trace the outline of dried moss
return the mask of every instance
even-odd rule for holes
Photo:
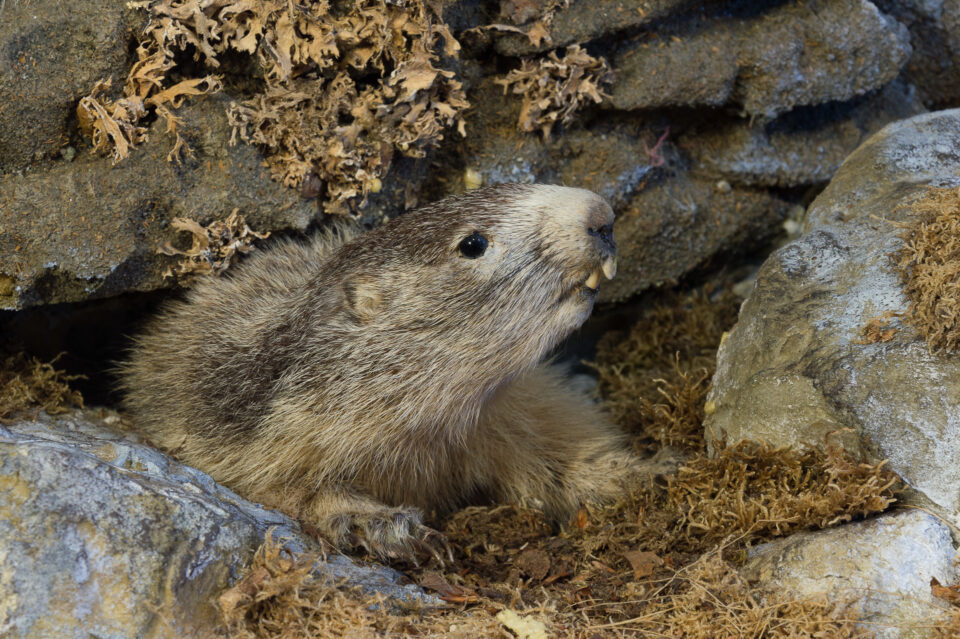
[[[931,351],[956,350],[960,345],[960,187],[948,188],[931,188],[924,196],[909,206],[915,213],[914,221],[904,226],[903,239],[906,245],[892,256],[910,305],[903,316],[904,321],[914,326],[926,340]]]
[[[626,429],[661,446],[677,446],[690,450],[702,450],[704,445],[702,431],[703,405],[715,367],[716,351],[724,332],[735,323],[740,301],[734,294],[724,291],[713,297],[701,291],[685,298],[675,295],[668,295],[649,309],[625,336],[616,332],[605,335],[598,344],[594,366],[598,375],[600,392],[610,413]]]
[[[209,68],[218,69],[225,54],[232,51],[257,57],[263,72],[263,90],[253,98],[231,106],[227,115],[234,129],[232,137],[262,146],[273,177],[294,188],[306,182],[323,187],[327,213],[348,213],[368,193],[378,191],[395,152],[416,158],[441,140],[447,127],[455,126],[464,135],[462,112],[468,105],[461,84],[450,69],[442,68],[442,61],[456,58],[460,47],[440,17],[441,3],[428,0],[356,0],[334,9],[327,0],[313,0],[295,5],[284,0],[144,0],[130,5],[148,10],[151,18],[137,51],[138,61],[128,75],[121,99],[111,101],[100,95],[106,85],[99,84],[77,109],[82,129],[92,137],[96,151],[112,150],[118,162],[146,135],[139,122],[151,110],[166,118],[168,129],[177,136],[171,159],[189,151],[178,132],[179,121],[173,112],[186,96],[220,91],[220,78],[214,75],[171,82],[177,53],[192,50],[197,61]]]
[[[18,353],[4,358],[3,365],[0,369],[0,420],[5,419],[19,412],[32,408],[39,408],[52,415],[68,412],[72,407],[83,407],[83,399],[80,393],[70,388],[69,382],[83,376],[69,375],[53,366],[56,360],[46,363],[23,353]]]
[[[172,228],[178,232],[187,232],[191,234],[191,247],[186,250],[180,250],[167,243],[157,251],[163,254],[185,256],[174,268],[168,268],[164,273],[164,277],[175,277],[180,284],[188,284],[198,275],[210,274],[219,275],[228,269],[236,260],[239,254],[254,251],[253,240],[269,238],[270,233],[259,233],[251,229],[235,208],[229,217],[223,220],[215,220],[205,227],[194,220],[183,218],[174,218],[171,222]]]
[[[578,45],[570,45],[561,59],[555,50],[543,57],[525,59],[519,68],[494,81],[504,86],[504,93],[511,92],[522,97],[522,104],[517,127],[524,132],[542,131],[544,138],[549,138],[555,124],[568,124],[573,121],[578,110],[588,103],[600,103],[605,95],[602,87],[613,82],[613,74],[605,58],[594,58]]]
[[[372,597],[355,588],[341,587],[323,575],[323,557],[306,554],[293,558],[268,536],[266,542],[257,552],[245,576],[232,587],[220,595],[218,602],[227,636],[238,639],[307,639],[341,637],[360,639],[388,636],[393,637],[444,637],[468,639],[484,636],[502,636],[502,624],[493,616],[496,612],[483,609],[463,614],[450,615],[441,610],[415,607],[391,612],[381,598]]]

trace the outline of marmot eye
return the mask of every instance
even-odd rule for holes
[[[485,236],[478,232],[474,231],[473,233],[463,239],[459,244],[459,250],[464,257],[470,259],[474,259],[483,255],[489,242]]]

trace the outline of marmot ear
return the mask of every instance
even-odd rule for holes
[[[356,319],[361,322],[369,321],[375,317],[383,305],[383,299],[375,279],[362,276],[347,276],[342,284],[343,292],[347,307],[351,310]]]

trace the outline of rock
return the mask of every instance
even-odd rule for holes
[[[740,106],[748,115],[772,118],[796,107],[845,100],[878,88],[895,78],[911,53],[908,30],[866,0],[821,0],[811,3],[787,2],[749,19],[719,19],[688,26],[685,31],[657,33],[659,40],[630,43],[616,54],[613,64],[619,75],[612,91],[611,102],[618,109],[644,109],[675,106]]]
[[[956,584],[960,576],[955,565],[956,558],[949,528],[934,517],[919,511],[913,510],[885,515],[868,521],[849,524],[822,531],[795,534],[785,539],[761,545],[751,550],[741,573],[748,580],[787,591],[798,597],[825,597],[834,602],[855,601],[850,610],[862,623],[863,629],[874,633],[880,639],[933,637],[937,619],[946,617],[949,605],[931,596],[931,577],[946,585]]]
[[[696,4],[687,0],[645,0],[641,3],[634,0],[598,0],[594,2],[580,2],[573,0],[567,7],[556,12],[548,29],[551,41],[533,45],[525,35],[508,32],[495,32],[497,36],[495,47],[499,53],[512,56],[526,55],[576,43],[586,42],[616,31],[653,24]]]
[[[650,287],[675,282],[719,253],[748,250],[770,239],[778,232],[790,209],[789,203],[764,190],[737,187],[679,174],[649,183],[617,211],[618,215],[614,225],[619,251],[617,278],[601,286],[600,301],[609,302],[622,301]]]
[[[112,78],[115,84],[122,83],[130,61],[130,42],[136,29],[142,28],[145,19],[139,12],[125,7],[125,3],[108,0],[88,0],[72,3],[67,11],[59,0],[31,0],[0,3],[0,174],[24,169],[33,162],[53,155],[68,144],[75,131],[75,108],[80,98],[88,94],[98,80]]]
[[[889,459],[889,467],[950,521],[960,522],[960,450],[960,357],[932,354],[918,332],[894,319],[895,333],[891,341],[863,344],[859,332],[873,317],[905,310],[907,302],[887,256],[902,245],[896,223],[908,220],[914,214],[904,206],[930,186],[960,185],[960,109],[920,115],[885,127],[853,153],[809,209],[803,236],[772,254],[758,273],[753,289],[741,310],[738,322],[718,351],[718,365],[707,403],[714,409],[704,423],[709,438],[764,440],[774,445],[820,445],[831,430],[850,428],[842,437],[845,446],[874,460]]]
[[[790,187],[827,182],[847,156],[865,139],[884,125],[926,111],[915,97],[913,87],[895,80],[875,94],[864,99],[845,103],[799,108],[770,122],[737,119],[685,133],[679,144],[691,155],[695,172],[714,179],[725,179],[735,184],[758,186]]]
[[[5,637],[192,637],[211,636],[217,627],[216,596],[236,580],[269,529],[294,553],[318,548],[289,518],[249,502],[213,482],[208,475],[179,464],[155,450],[109,430],[91,410],[55,419],[43,413],[0,427],[0,633]],[[318,568],[385,596],[406,599],[424,597],[418,587],[401,584],[401,575],[387,568],[358,565],[343,556],[333,556]]]
[[[200,99],[178,110],[185,124],[185,138],[196,155],[179,165],[166,159],[174,141],[160,119],[151,126],[148,141],[133,150],[128,158],[113,166],[109,158],[94,156],[86,146],[72,162],[59,161],[44,171],[0,176],[0,280],[10,279],[9,295],[0,297],[0,309],[19,309],[34,305],[76,301],[171,286],[173,280],[163,278],[162,272],[179,258],[157,255],[159,246],[178,237],[168,225],[173,217],[188,217],[205,223],[227,217],[236,207],[255,231],[303,230],[317,214],[317,202],[304,200],[298,192],[272,181],[258,151],[249,145],[227,146],[230,130],[225,117],[226,97]]]
[[[917,85],[923,100],[928,107],[960,106],[960,4],[953,0],[874,0],[881,10],[890,14],[907,26],[910,32],[913,51],[904,73],[907,80]]]

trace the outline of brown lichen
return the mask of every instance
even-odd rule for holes
[[[157,251],[168,256],[178,255],[186,258],[164,272],[164,277],[175,277],[180,284],[189,284],[195,276],[204,274],[220,275],[236,261],[239,255],[254,250],[253,240],[269,238],[270,232],[258,233],[249,227],[235,208],[229,217],[223,220],[215,220],[204,227],[194,220],[186,218],[174,218],[171,222],[171,227],[178,232],[187,232],[191,234],[191,248],[184,250],[177,249],[168,242]]]
[[[75,407],[83,407],[83,397],[79,392],[70,388],[69,382],[82,377],[77,375],[67,375],[64,371],[54,368],[55,359],[47,364],[23,353],[17,353],[4,358],[0,374],[0,420],[7,418],[18,412],[37,407],[52,415],[64,413]]]
[[[553,128],[557,123],[565,125],[573,121],[577,111],[590,102],[601,103],[605,95],[602,87],[612,82],[613,74],[605,58],[594,58],[578,45],[570,45],[561,59],[554,50],[544,57],[525,59],[519,68],[494,81],[504,86],[504,93],[511,92],[523,98],[518,124],[518,128],[526,132],[540,130],[545,138],[549,138]]]
[[[177,132],[178,121],[173,113],[185,96],[219,91],[222,85],[216,75],[170,83],[177,52],[192,50],[197,61],[218,69],[225,54],[230,51],[255,56],[263,72],[263,89],[255,97],[232,105],[227,114],[233,129],[232,143],[239,139],[262,146],[273,177],[294,188],[309,180],[325,186],[325,210],[330,213],[347,213],[367,194],[378,190],[395,152],[418,158],[443,138],[445,128],[455,126],[464,135],[462,112],[468,105],[462,87],[452,71],[437,65],[458,55],[459,45],[441,19],[439,4],[425,0],[358,0],[334,7],[325,0],[315,0],[294,5],[284,0],[144,0],[130,5],[149,10],[151,17],[137,52],[139,60],[129,73],[122,100],[113,103],[100,98],[101,85],[81,103],[81,124],[94,138],[95,150],[113,149],[116,161],[128,155],[128,148],[143,140],[143,129],[137,125],[150,108],[166,119],[168,127],[177,137],[171,158],[189,150]]]
[[[930,188],[924,196],[909,206],[915,214],[911,222],[903,226],[904,247],[891,256],[910,304],[903,315],[904,321],[916,328],[926,340],[932,352],[957,349],[960,345],[960,187],[947,188]]]

